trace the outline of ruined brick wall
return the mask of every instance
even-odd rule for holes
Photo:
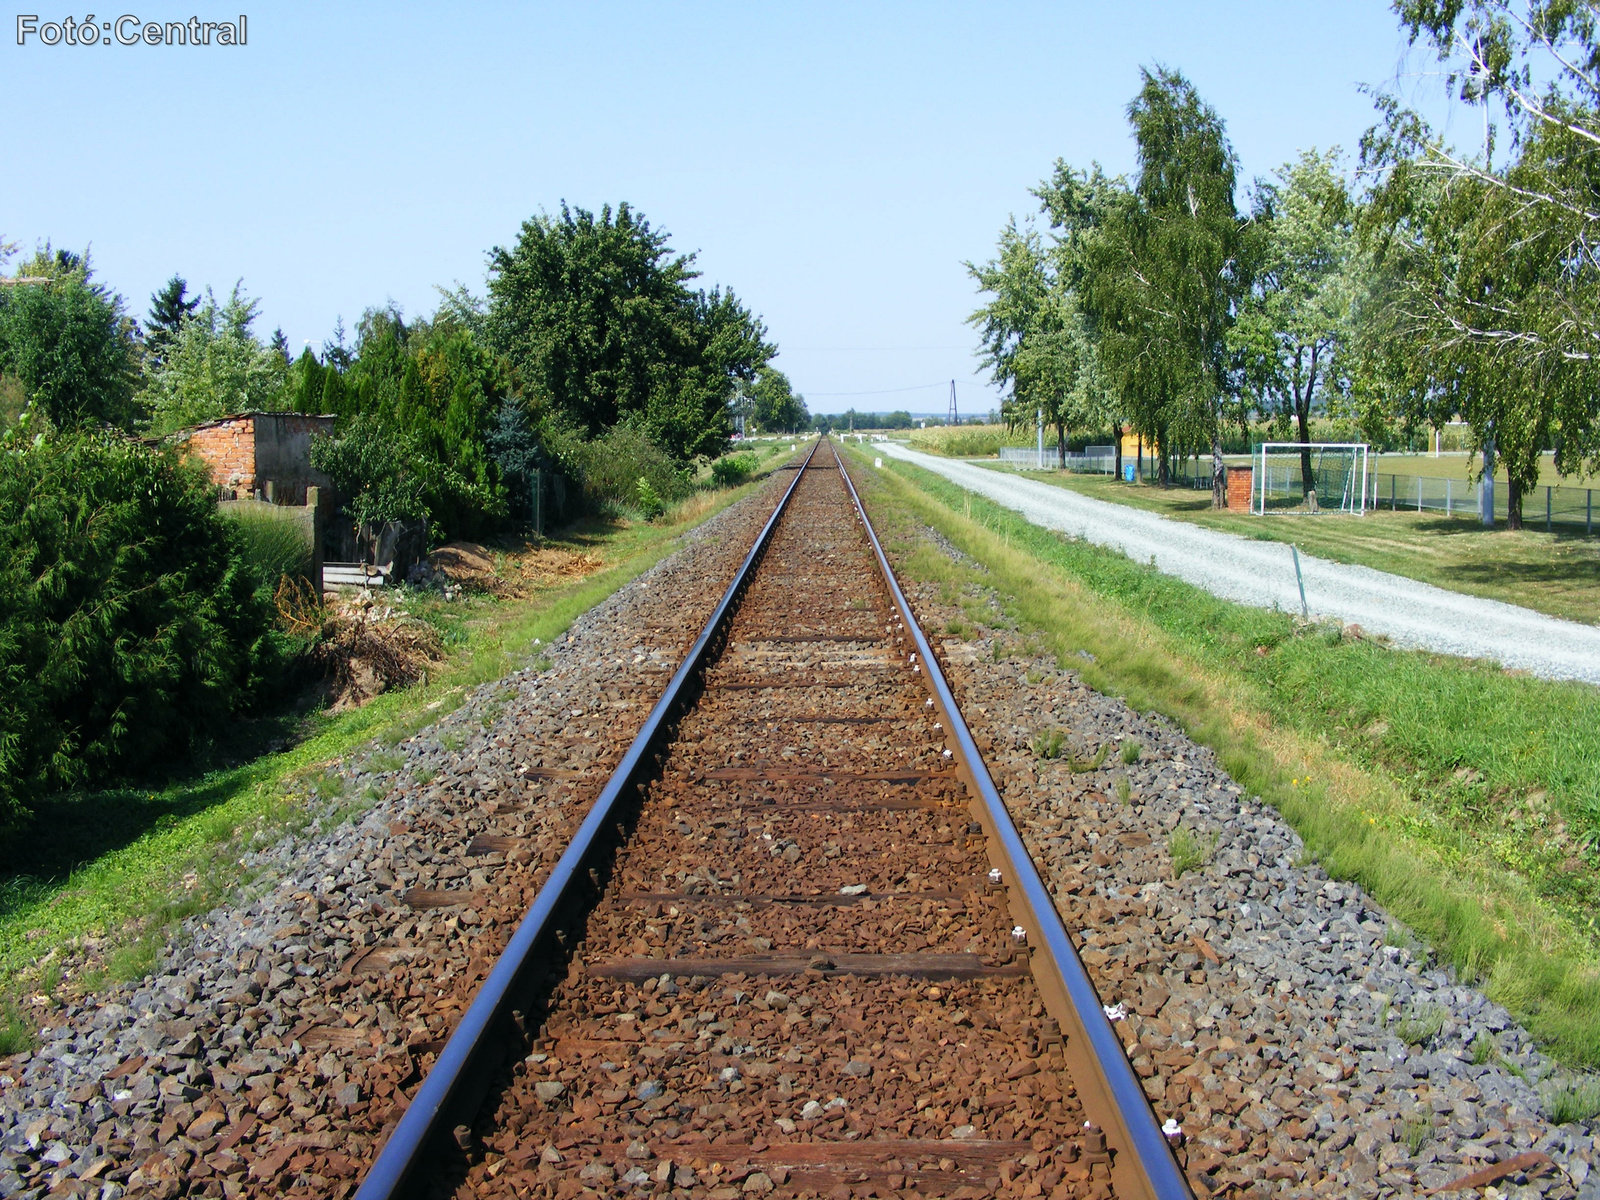
[[[1226,507],[1231,510],[1246,512],[1250,511],[1253,487],[1253,466],[1231,466],[1227,468]]]
[[[252,416],[244,415],[210,422],[194,430],[184,442],[185,451],[202,459],[209,467],[212,479],[218,487],[242,497],[251,497],[256,486],[257,466],[255,424]]]
[[[264,487],[267,481],[273,482],[276,502],[282,504],[304,505],[307,486],[330,489],[332,481],[310,466],[310,447],[314,435],[333,433],[336,418],[289,412],[253,413],[255,425],[255,454],[257,486]]]

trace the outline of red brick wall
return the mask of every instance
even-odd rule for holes
[[[256,485],[256,456],[254,422],[252,417],[244,416],[219,421],[196,430],[184,443],[185,450],[198,456],[207,463],[213,481],[217,486],[234,491],[241,497],[250,497]]]
[[[1253,486],[1253,467],[1245,466],[1229,466],[1227,476],[1226,505],[1229,509],[1241,511],[1250,511]]]

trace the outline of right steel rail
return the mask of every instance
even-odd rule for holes
[[[1062,921],[1051,896],[991,778],[930,645],[900,587],[849,474],[842,449],[837,460],[894,603],[914,643],[914,661],[926,676],[935,706],[955,743],[957,769],[975,797],[974,810],[985,829],[991,860],[1002,874],[1012,912],[1032,949],[1033,973],[1048,1010],[1065,1032],[1065,1053],[1084,1109],[1103,1127],[1109,1145],[1123,1152],[1113,1155],[1113,1180],[1119,1199],[1193,1200],[1192,1193]]]

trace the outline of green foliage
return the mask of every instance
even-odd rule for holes
[[[1115,195],[1105,204],[1085,249],[1085,305],[1100,334],[1100,359],[1126,407],[1135,432],[1157,448],[1159,479],[1167,483],[1168,456],[1180,447],[1207,447],[1212,451],[1214,479],[1221,470],[1221,443],[1228,326],[1248,272],[1246,227],[1235,207],[1236,159],[1221,120],[1181,75],[1161,68],[1144,72],[1144,86],[1128,109],[1141,168],[1132,192]],[[1219,508],[1221,483],[1213,484]]]
[[[619,513],[637,510],[640,502],[639,480],[644,480],[664,506],[688,495],[689,487],[676,462],[637,422],[622,422],[595,439],[585,441],[569,428],[551,442],[570,478],[581,480],[583,500],[589,511]]]
[[[1138,741],[1129,740],[1122,743],[1120,754],[1121,760],[1125,765],[1135,765],[1139,760],[1142,753],[1142,747]]]
[[[1336,148],[1323,155],[1312,149],[1276,171],[1276,181],[1258,188],[1252,270],[1253,282],[1228,337],[1241,385],[1256,411],[1276,419],[1278,440],[1312,441],[1310,423],[1314,410],[1338,409],[1350,389],[1346,359],[1354,332],[1355,311],[1369,265],[1356,255],[1353,208],[1340,170],[1342,157]],[[1310,450],[1301,454],[1304,489],[1314,488]]]
[[[446,312],[408,325],[393,307],[367,311],[360,322],[353,356],[337,345],[328,348],[325,363],[307,352],[289,369],[289,396],[295,408],[313,408],[342,418],[336,436],[313,442],[312,463],[329,474],[343,499],[346,516],[358,525],[393,520],[425,520],[435,538],[475,537],[508,512],[506,485],[489,444],[491,435],[502,427],[506,385],[500,369],[467,328]],[[525,467],[526,439],[501,446],[514,466]]]
[[[998,258],[980,267],[970,263],[966,267],[981,289],[995,298],[968,318],[980,330],[982,358],[995,382],[1012,386],[1001,408],[1008,430],[1033,429],[1039,417],[1055,429],[1057,445],[1062,449],[1074,434],[1111,423],[1116,404],[1105,385],[1094,337],[1082,302],[1084,237],[1101,219],[1108,194],[1116,185],[1098,173],[1079,175],[1058,162],[1055,179],[1038,190],[1044,209],[1050,215],[1055,238],[1049,247],[1032,227],[1019,227],[1013,218],[1002,231]]]
[[[1593,148],[1600,135],[1600,29],[1591,6],[1546,0],[1513,7],[1507,0],[1397,0],[1395,7],[1409,36],[1436,50],[1449,96],[1484,110],[1482,144],[1460,152],[1393,96],[1379,97],[1385,120],[1363,140],[1363,165],[1382,175],[1366,225],[1381,267],[1372,344],[1397,408],[1409,424],[1439,424],[1457,412],[1469,425],[1487,472],[1498,462],[1507,476],[1510,527],[1521,528],[1521,499],[1537,482],[1539,452],[1553,447],[1562,473],[1600,468],[1600,389],[1593,347],[1600,330],[1600,263],[1593,251],[1591,231],[1600,191]],[[1501,149],[1494,114],[1503,117],[1510,144]]]
[[[129,426],[133,418],[132,394],[137,365],[132,321],[124,314],[121,298],[92,281],[88,261],[61,251],[52,256],[48,245],[18,270],[21,276],[49,281],[0,287],[0,376],[14,376],[29,404],[36,405],[56,428],[66,430],[101,424]]]
[[[721,457],[712,464],[711,472],[714,483],[719,487],[736,487],[747,481],[760,463],[754,454],[742,453]]]
[[[240,558],[234,534],[219,516],[209,483],[170,452],[156,452],[109,435],[68,435],[28,445],[15,437],[0,447],[0,817],[15,818],[29,792],[81,785],[170,760],[244,707],[276,656],[268,607]]]
[[[232,413],[275,410],[283,406],[287,366],[281,354],[257,340],[251,329],[260,301],[246,298],[237,284],[220,306],[210,289],[198,310],[184,319],[169,343],[162,347],[163,362],[153,373],[141,399],[150,410],[153,432],[167,433]]]
[[[177,337],[184,323],[193,316],[200,303],[200,297],[188,298],[186,281],[175,274],[151,298],[151,307],[145,326],[144,349],[147,370],[158,369],[165,364],[167,354]]]
[[[774,352],[763,325],[729,292],[691,290],[693,256],[673,256],[665,235],[625,204],[598,214],[562,206],[559,218],[543,215],[524,222],[516,246],[491,251],[490,302],[484,326],[490,345],[509,360],[532,394],[567,415],[587,437],[594,437],[628,417],[640,422],[651,438],[677,460],[721,453],[731,433],[729,407],[738,381],[749,383]]]
[[[756,373],[754,384],[750,391],[752,403],[752,416],[756,430],[771,433],[777,432],[791,433],[810,427],[810,417],[803,397],[793,391],[790,379],[782,372],[769,366],[762,366]]]
[[[638,508],[646,520],[654,520],[664,512],[665,504],[647,478],[641,476],[636,483],[636,495]]]

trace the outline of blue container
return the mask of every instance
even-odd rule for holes
[[[1131,483],[1135,482],[1135,473],[1136,469],[1135,464],[1129,463],[1124,463],[1124,478],[1125,482]]]

